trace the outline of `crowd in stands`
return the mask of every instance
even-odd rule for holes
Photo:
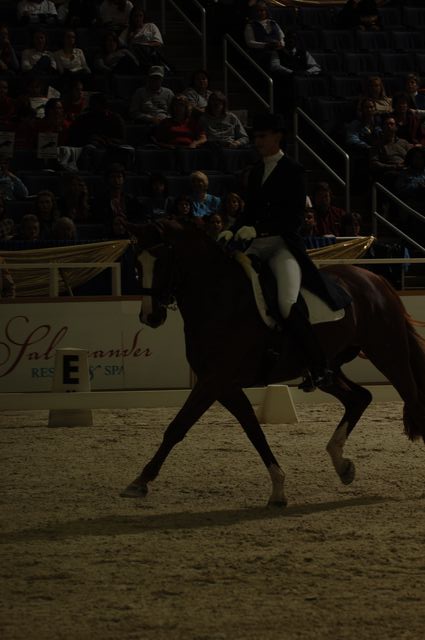
[[[221,87],[194,61],[191,77],[181,77],[166,54],[166,39],[138,0],[22,0],[16,3],[16,14],[0,26],[0,242],[3,249],[38,243],[70,243],[128,237],[127,222],[138,223],[164,216],[201,221],[213,239],[235,224],[244,206],[244,170],[258,158],[249,137],[249,124],[230,108]],[[352,34],[389,32],[381,11],[394,7],[402,18],[404,9],[397,0],[348,0],[342,8],[325,11],[329,23],[302,24],[302,11],[259,0],[222,3],[222,29],[229,31],[259,65],[274,78],[276,90],[275,109],[289,115],[298,104],[319,119],[326,102],[349,105],[344,119],[329,118],[329,127],[325,127],[326,116],[319,123],[353,155],[353,164],[367,170],[367,181],[380,180],[418,210],[425,214],[425,93],[416,60],[425,60],[425,36],[422,28],[423,46],[409,52],[412,64],[408,71],[387,76],[375,65],[354,76],[362,85],[355,93],[341,96],[330,88],[336,84],[343,60],[350,49],[348,37],[345,50],[331,52],[321,39],[326,30]],[[309,187],[304,234],[308,236],[357,236],[361,231],[360,218],[334,205],[331,185],[321,182]],[[328,82],[329,94],[309,93],[315,79]],[[400,22],[398,31],[409,30]]]

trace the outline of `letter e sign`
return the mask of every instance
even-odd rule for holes
[[[78,375],[79,371],[79,365],[78,367],[79,355],[63,355],[63,384],[79,384],[79,377]],[[73,376],[76,372],[77,376],[73,377]]]

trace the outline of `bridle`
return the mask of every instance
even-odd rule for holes
[[[164,307],[171,308],[175,305],[175,293],[177,284],[176,271],[174,267],[175,263],[174,247],[170,244],[165,242],[161,242],[151,247],[142,250],[150,252],[151,253],[164,247],[166,248],[165,259],[165,263],[164,267],[167,275],[167,279],[164,285],[160,287],[140,287],[139,291],[141,295],[151,296],[156,299],[159,305]]]

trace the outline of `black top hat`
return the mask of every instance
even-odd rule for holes
[[[286,129],[285,123],[283,118],[280,114],[274,113],[265,113],[263,114],[257,114],[253,116],[252,130],[254,131],[267,131],[267,130],[284,132]]]

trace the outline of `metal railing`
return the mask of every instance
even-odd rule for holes
[[[274,98],[274,84],[273,80],[251,57],[229,34],[225,34],[223,41],[224,80],[224,90],[226,97],[228,94],[228,72],[231,71],[248,90],[253,95],[257,98],[266,109],[273,112]],[[241,55],[245,62],[249,65],[251,69],[259,73],[261,77],[265,80],[267,86],[268,102],[264,98],[246,79],[242,72],[239,72],[229,61],[229,45]]]
[[[59,282],[61,279],[69,291],[70,295],[73,295],[68,285],[66,277],[64,277],[63,271],[69,269],[88,269],[99,268],[103,270],[106,268],[111,268],[111,296],[121,296],[121,266],[120,262],[78,262],[74,263],[68,262],[41,263],[36,262],[30,263],[13,263],[1,262],[0,268],[12,272],[17,269],[22,270],[36,270],[40,269],[49,271],[49,297],[59,297]]]
[[[207,13],[205,7],[196,0],[185,0],[186,5],[190,2],[199,11],[201,24],[200,28],[196,25],[174,0],[161,0],[161,30],[165,36],[167,28],[166,9],[167,1],[184,20],[201,41],[202,57],[202,66],[205,70],[207,67],[207,19],[206,17]]]
[[[299,161],[299,148],[301,147],[311,155],[344,189],[345,209],[347,213],[351,212],[350,174],[350,155],[341,147],[309,116],[299,107],[295,110],[294,117],[294,151],[295,159]],[[343,161],[344,169],[344,178],[340,177],[314,150],[301,136],[299,130],[299,123],[300,119],[305,120],[319,135],[325,141],[340,155]]]
[[[377,211],[378,201],[378,191],[384,193],[392,202],[396,204],[409,214],[408,215],[416,218],[423,222],[425,227],[425,217],[414,209],[401,200],[380,183],[374,183],[372,190],[372,232],[375,237],[377,237],[378,227],[378,221],[390,229],[397,235],[405,240],[425,255],[425,248],[415,240],[405,233]]]

